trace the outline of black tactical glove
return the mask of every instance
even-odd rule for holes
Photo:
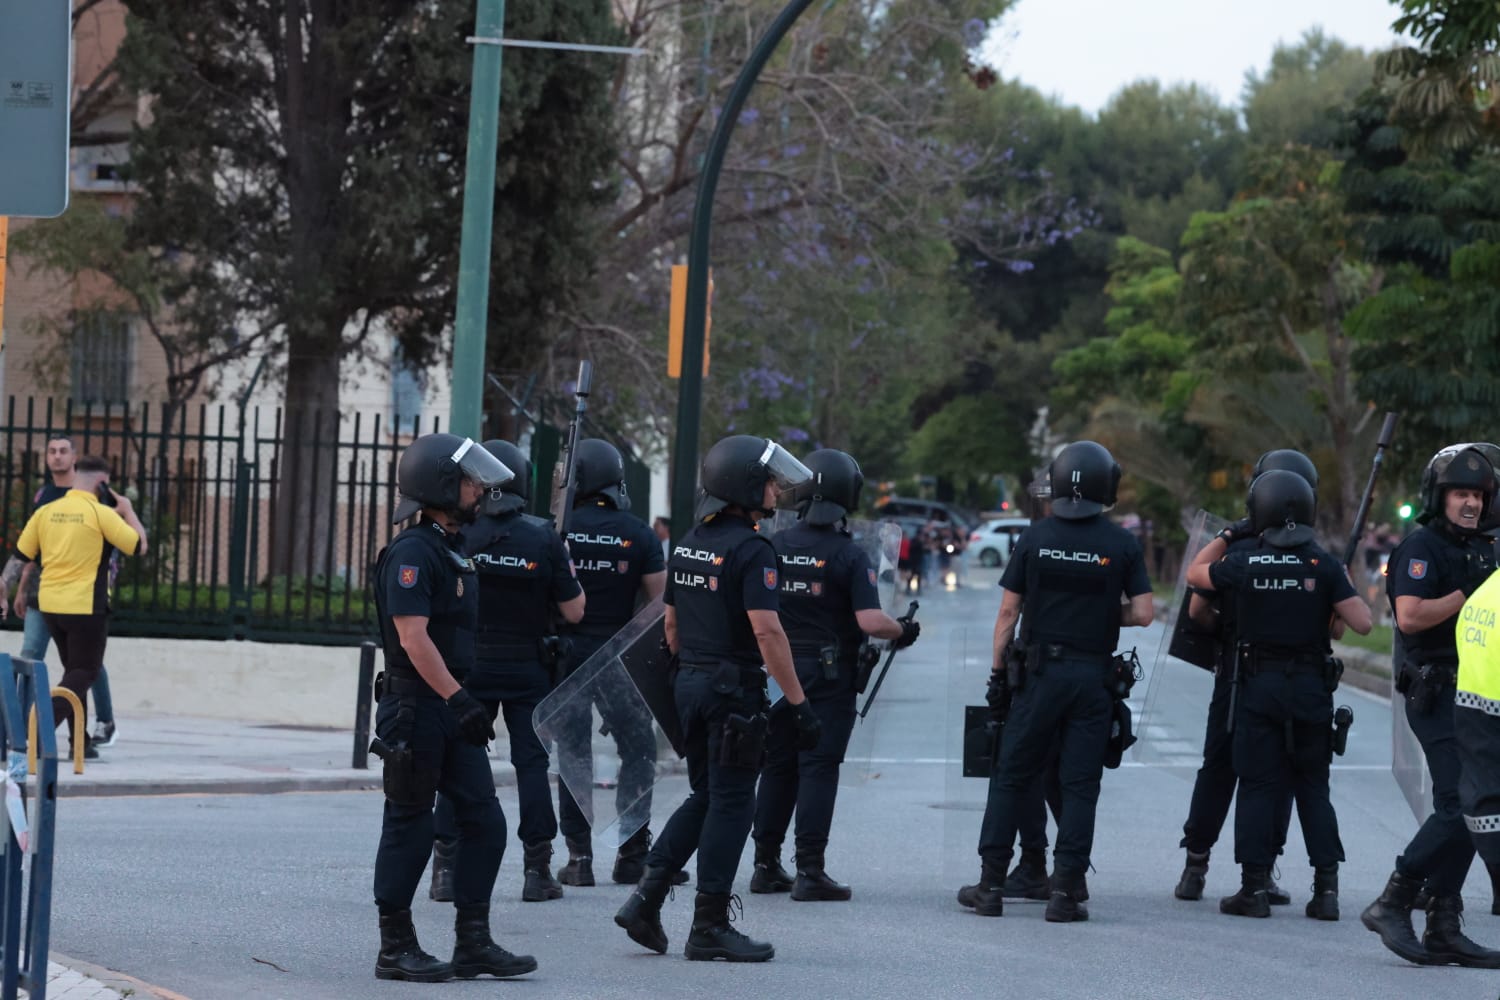
[[[1223,538],[1228,545],[1240,540],[1255,537],[1256,533],[1249,518],[1244,517],[1228,525],[1220,532],[1218,537]]]
[[[484,747],[495,738],[495,732],[487,711],[465,688],[461,688],[445,701],[456,716],[460,732],[465,741],[479,747]]]
[[[991,718],[997,722],[1004,722],[1010,706],[1011,694],[1005,670],[1003,668],[992,672],[987,685],[985,698],[988,706]]]
[[[902,628],[901,635],[893,641],[893,648],[899,650],[911,646],[917,639],[920,633],[920,623],[914,620],[897,619]]]
[[[805,700],[799,704],[793,706],[793,718],[797,731],[796,745],[799,751],[811,751],[818,745],[822,734],[822,724],[806,699]]]

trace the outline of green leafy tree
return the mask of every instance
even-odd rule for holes
[[[1277,45],[1265,74],[1248,72],[1242,98],[1248,140],[1256,145],[1273,146],[1291,144],[1325,148],[1335,147],[1341,135],[1339,113],[1371,86],[1374,76],[1375,57],[1325,34],[1320,28],[1313,28],[1293,45]]]
[[[1346,530],[1356,508],[1363,464],[1362,437],[1369,433],[1372,407],[1356,390],[1351,362],[1351,343],[1343,325],[1346,312],[1374,291],[1375,272],[1358,254],[1339,184],[1339,164],[1324,152],[1295,147],[1260,154],[1252,165],[1253,183],[1227,212],[1196,215],[1184,238],[1182,317],[1196,335],[1204,370],[1240,380],[1248,400],[1259,396],[1272,407],[1300,399],[1314,401],[1320,421],[1313,439],[1280,442],[1310,452],[1325,471],[1319,493],[1326,524],[1336,536]],[[1238,452],[1226,442],[1218,449],[1227,455]]]
[[[1401,15],[1392,26],[1397,33],[1410,34],[1419,44],[1397,48],[1379,57],[1378,70],[1391,81],[1393,92],[1392,122],[1404,126],[1404,143],[1416,153],[1468,147],[1478,142],[1493,145],[1500,137],[1500,7],[1491,0],[1400,0]]]
[[[389,329],[409,362],[420,365],[438,354],[452,314],[469,89],[472,11],[463,5],[395,2],[341,5],[322,0],[258,0],[254,2],[133,0],[118,63],[122,87],[151,97],[151,115],[132,135],[129,176],[139,189],[125,245],[152,255],[173,326],[214,347],[258,336],[273,345],[285,386],[284,433],[287,464],[277,505],[277,551],[327,561],[329,525],[311,513],[330,495],[337,464],[324,451],[338,413],[340,360],[365,348],[373,330]],[[527,54],[506,58],[500,144],[509,151],[497,175],[497,272],[490,312],[520,334],[498,338],[490,358],[547,334],[550,317],[588,266],[591,230],[572,216],[592,211],[586,190],[608,158],[609,134],[601,128],[606,71],[598,63]],[[507,32],[514,37],[567,37],[609,26],[607,0],[525,1],[507,5]]]
[[[1361,391],[1375,399],[1401,400],[1404,465],[1412,473],[1436,450],[1455,441],[1493,438],[1494,416],[1500,406],[1500,243],[1480,241],[1453,253],[1448,276],[1439,279],[1412,271],[1354,309],[1348,317],[1348,327],[1356,342],[1355,358]]]

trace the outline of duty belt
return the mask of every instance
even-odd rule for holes
[[[418,674],[393,674],[387,669],[383,682],[385,691],[400,697],[424,696],[433,697],[439,697],[436,693]]]
[[[1107,652],[1089,651],[1063,643],[1049,642],[1027,644],[1026,651],[1028,663],[1039,664],[1043,662],[1070,659],[1106,662],[1111,654]]]
[[[1275,670],[1286,674],[1301,673],[1320,673],[1326,668],[1328,657],[1325,653],[1301,653],[1259,648],[1247,644],[1241,645],[1239,650],[1241,671],[1247,676],[1252,676],[1265,670]]]
[[[536,660],[542,655],[541,638],[528,641],[507,639],[503,640],[487,640],[481,636],[475,641],[475,655],[477,659],[501,659]]]
[[[678,661],[681,669],[710,674],[717,673],[726,663],[739,669],[740,682],[748,686],[766,688],[767,673],[760,664],[753,665],[729,660],[722,661],[701,663]]]

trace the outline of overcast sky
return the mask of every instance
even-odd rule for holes
[[[1094,114],[1118,89],[1134,80],[1154,77],[1166,83],[1193,81],[1211,88],[1225,102],[1238,105],[1246,70],[1264,71],[1278,41],[1295,42],[1307,29],[1318,26],[1348,44],[1371,50],[1387,47],[1396,39],[1389,27],[1399,8],[1388,0],[1038,0],[1020,0],[985,43],[984,56],[1006,79],[1014,78]]]

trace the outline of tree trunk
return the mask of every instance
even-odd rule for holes
[[[289,340],[285,401],[280,432],[270,551],[272,575],[292,579],[325,576],[337,570],[337,560],[331,546],[337,535],[335,520],[338,512],[339,366],[336,349],[298,350],[300,338],[294,334]]]

